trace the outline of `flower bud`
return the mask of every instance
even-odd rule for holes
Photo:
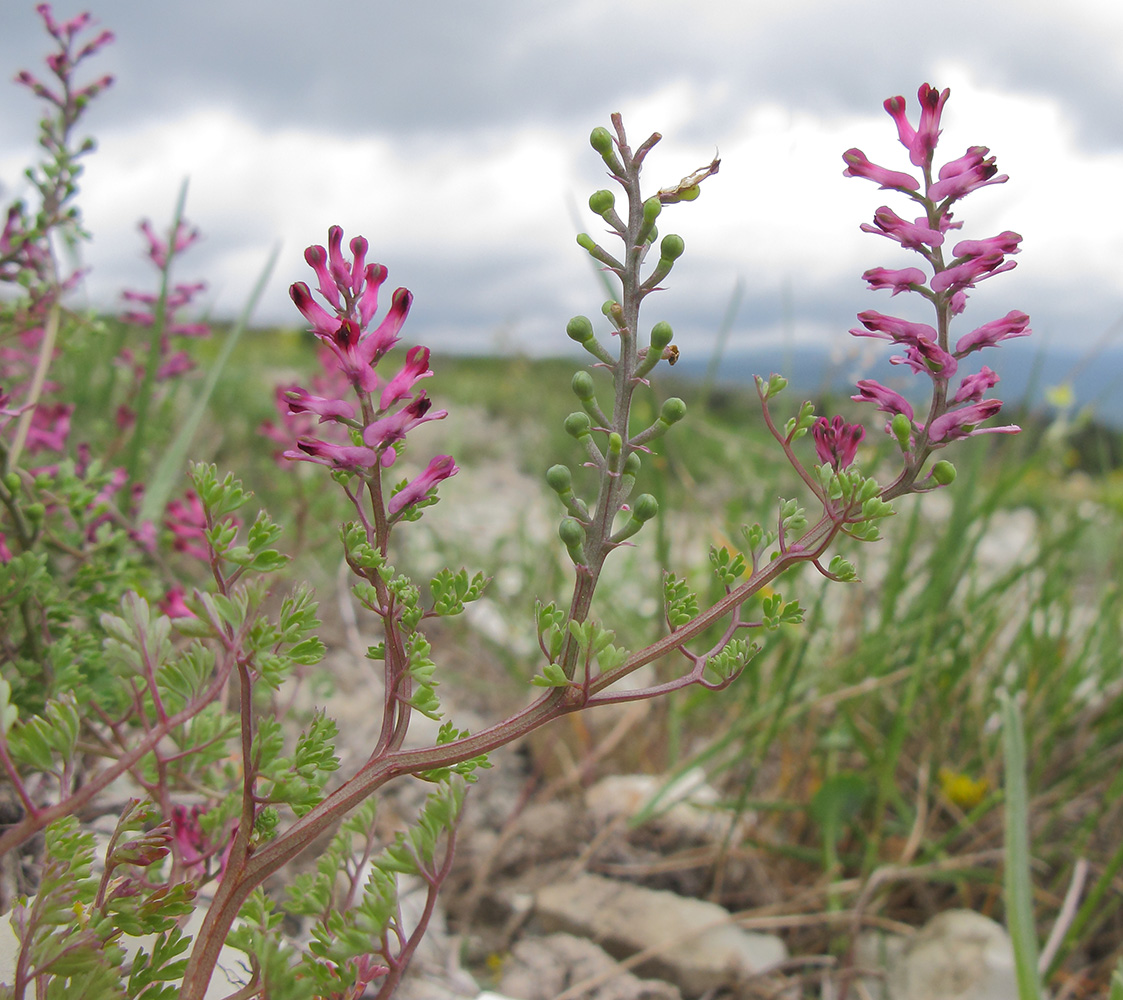
[[[589,434],[591,429],[591,419],[585,412],[574,412],[567,417],[564,423],[565,431],[575,438],[579,439]]]
[[[559,464],[550,467],[546,473],[546,480],[551,489],[560,495],[569,492],[572,487],[572,475],[570,469],[564,465]]]
[[[594,331],[590,320],[582,314],[573,318],[567,323],[566,332],[570,338],[578,343],[585,343],[594,337]]]
[[[659,506],[656,499],[653,495],[644,493],[637,497],[632,507],[632,514],[638,521],[643,522],[648,521],[657,515],[659,510]]]
[[[903,450],[908,452],[912,430],[912,424],[908,417],[903,413],[897,413],[893,416],[890,426],[890,431],[896,439]]]
[[[573,391],[578,398],[583,401],[587,401],[593,398],[595,393],[592,375],[587,371],[582,370],[575,373],[572,380],[571,386]]]
[[[602,216],[613,210],[615,202],[614,194],[608,190],[602,189],[593,193],[589,199],[589,207],[597,215]]]
[[[942,460],[935,463],[931,471],[931,478],[941,486],[949,485],[954,482],[957,474],[956,470],[953,464],[946,460]]]
[[[669,425],[676,423],[685,417],[686,411],[686,404],[681,398],[675,397],[670,397],[664,403],[660,412],[660,419]]]
[[[604,156],[613,151],[613,140],[611,135],[606,128],[598,126],[591,131],[590,138],[590,144],[595,151]]]
[[[669,234],[664,236],[660,244],[660,255],[663,260],[673,261],[679,258],[684,252],[684,242],[681,237],[675,234]]]
[[[583,549],[585,540],[585,530],[578,521],[572,518],[564,518],[559,525],[559,536],[565,545],[571,557],[575,563],[580,564],[584,562],[585,558]]]
[[[673,338],[673,331],[671,325],[664,321],[660,321],[653,326],[651,333],[651,349],[657,353],[661,353],[671,342]]]

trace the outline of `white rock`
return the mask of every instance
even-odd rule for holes
[[[677,984],[687,996],[695,996],[730,984],[745,976],[755,974],[787,958],[787,948],[777,936],[746,932],[731,921],[729,912],[716,904],[586,874],[575,879],[547,886],[536,894],[535,918],[545,931],[558,930],[590,938],[619,959],[655,947],[656,954],[637,968],[638,974],[666,979]]]
[[[586,805],[595,822],[601,827],[617,819],[630,820],[659,795],[659,801],[651,824],[666,832],[684,839],[707,840],[725,835],[728,824],[728,814],[715,809],[721,798],[717,791],[705,781],[704,771],[697,767],[685,773],[669,785],[667,777],[642,774],[612,775],[602,779],[586,791]]]
[[[937,915],[906,945],[898,961],[891,965],[888,980],[891,1000],[1018,1000],[1018,995],[1012,945],[1006,931],[993,920],[969,910],[952,910]]]

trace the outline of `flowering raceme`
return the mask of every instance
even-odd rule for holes
[[[278,395],[287,409],[286,417],[317,415],[319,424],[332,423],[347,431],[346,444],[326,435],[312,436],[310,423],[296,442],[297,448],[284,451],[284,458],[313,462],[356,473],[372,484],[377,481],[378,469],[392,467],[407,433],[421,424],[447,416],[444,410],[434,412],[424,389],[416,389],[417,382],[430,376],[428,348],[416,346],[409,349],[403,367],[387,380],[375,372],[378,364],[397,343],[412,300],[411,292],[401,287],[394,292],[390,308],[380,323],[372,326],[378,303],[378,292],[388,273],[384,265],[366,263],[367,241],[359,236],[350,241],[351,260],[342,251],[343,229],[335,225],[329,230],[328,247],[311,246],[304,257],[315,273],[318,291],[331,309],[319,305],[306,283],[297,281],[290,288],[290,296],[319,339],[333,354],[336,366],[355,395],[357,404],[342,397],[338,381],[323,380],[316,388],[334,395],[317,395],[293,385]],[[424,471],[390,498],[385,509],[391,518],[425,498],[440,482],[459,471],[450,456],[435,456]]]
[[[1002,408],[1000,400],[982,398],[998,381],[998,376],[986,365],[977,373],[961,374],[958,388],[950,385],[968,354],[1029,333],[1027,315],[1015,310],[960,337],[953,346],[949,338],[951,320],[964,311],[968,291],[980,281],[1013,268],[1016,262],[1008,258],[1019,252],[1021,236],[1008,230],[988,239],[959,241],[945,254],[947,234],[963,225],[952,217],[951,206],[979,187],[1005,182],[987,148],[975,145],[934,173],[933,159],[940,134],[940,117],[950,92],[923,84],[918,91],[921,113],[916,129],[907,119],[905,99],[897,95],[883,104],[897,126],[899,138],[923,176],[890,170],[870,162],[859,149],[844,152],[845,176],[864,177],[903,194],[919,206],[921,214],[911,222],[884,205],[875,212],[873,224],[862,224],[861,230],[886,237],[921,256],[930,273],[916,266],[902,269],[872,268],[862,276],[872,290],[888,289],[892,297],[904,291],[919,294],[930,301],[936,313],[936,325],[912,322],[871,310],[858,314],[862,326],[851,330],[851,335],[888,340],[904,351],[890,360],[932,380],[932,399],[926,422],[916,421],[912,406],[898,393],[873,380],[860,380],[855,400],[870,401],[893,418],[885,429],[896,437],[906,455],[906,469],[887,492],[893,496],[911,488],[929,454],[953,440],[984,433],[1013,433],[1017,426],[978,427]]]

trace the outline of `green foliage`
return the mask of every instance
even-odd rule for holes
[[[673,632],[699,614],[699,608],[697,596],[690,590],[685,580],[679,578],[673,573],[667,573],[664,579],[664,598],[667,620]]]
[[[429,582],[433,600],[433,613],[442,616],[450,616],[460,614],[464,609],[465,604],[477,600],[482,594],[489,581],[478,571],[470,580],[465,569],[460,570],[454,575],[450,569],[443,569]]]
[[[709,555],[716,575],[724,588],[732,588],[746,572],[744,556],[739,553],[733,556],[727,548],[711,547]]]
[[[253,757],[260,780],[266,783],[265,795],[269,802],[288,805],[298,817],[306,814],[322,799],[324,786],[331,772],[339,768],[339,759],[335,754],[333,742],[339,731],[336,723],[318,711],[309,725],[299,736],[292,756],[283,756],[284,734],[279,720],[268,716],[260,720],[253,744]]]

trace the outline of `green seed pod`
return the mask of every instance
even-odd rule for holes
[[[567,417],[564,423],[565,430],[573,437],[578,439],[589,434],[591,429],[591,419],[585,412],[574,412]]]
[[[660,412],[660,419],[667,424],[673,424],[683,419],[686,413],[686,404],[681,398],[675,397],[670,397],[664,403]]]
[[[579,245],[588,252],[593,253],[596,249],[596,242],[587,234],[581,233],[577,235],[576,240]]]
[[[944,486],[949,485],[954,482],[957,472],[953,464],[945,460],[939,460],[933,467],[931,473],[931,478],[940,485]]]
[[[638,521],[645,522],[650,520],[658,514],[659,508],[658,502],[653,495],[644,493],[637,497],[632,508],[632,514]]]
[[[575,394],[580,400],[585,401],[592,399],[595,393],[592,375],[587,371],[582,370],[575,373],[572,380],[571,387]]]
[[[700,185],[695,185],[679,192],[679,200],[689,202],[697,199],[700,194]]]
[[[644,226],[651,226],[660,213],[662,208],[662,204],[656,195],[643,202],[643,218]]]
[[[590,134],[590,144],[595,151],[604,156],[610,153],[613,148],[613,140],[611,135],[607,129],[603,127],[595,127]]]
[[[18,474],[14,471],[6,474],[3,480],[6,490],[13,495],[19,492],[21,485],[21,480]]]
[[[570,469],[564,465],[559,464],[550,467],[546,473],[546,480],[551,489],[560,495],[569,492],[572,487],[572,475]]]
[[[671,342],[673,338],[673,329],[666,321],[660,321],[653,326],[651,333],[651,349],[660,354]]]
[[[624,470],[624,475],[634,477],[638,475],[641,468],[642,462],[638,453],[632,450],[628,455],[625,461]]]
[[[608,437],[608,451],[610,455],[617,456],[621,454],[623,446],[623,440],[620,434],[616,432],[611,432]]]
[[[661,259],[671,261],[677,260],[684,252],[684,242],[681,237],[675,234],[669,234],[664,236],[660,244],[660,253]]]
[[[601,189],[593,193],[589,199],[589,206],[592,211],[599,216],[603,216],[614,208],[615,200],[614,194],[610,190]]]
[[[582,315],[573,317],[567,324],[566,329],[567,335],[573,340],[579,343],[584,343],[590,340],[594,337],[594,331],[590,320]]]
[[[24,508],[24,513],[27,519],[33,523],[37,523],[41,521],[45,515],[45,506],[41,503],[33,503]]]

